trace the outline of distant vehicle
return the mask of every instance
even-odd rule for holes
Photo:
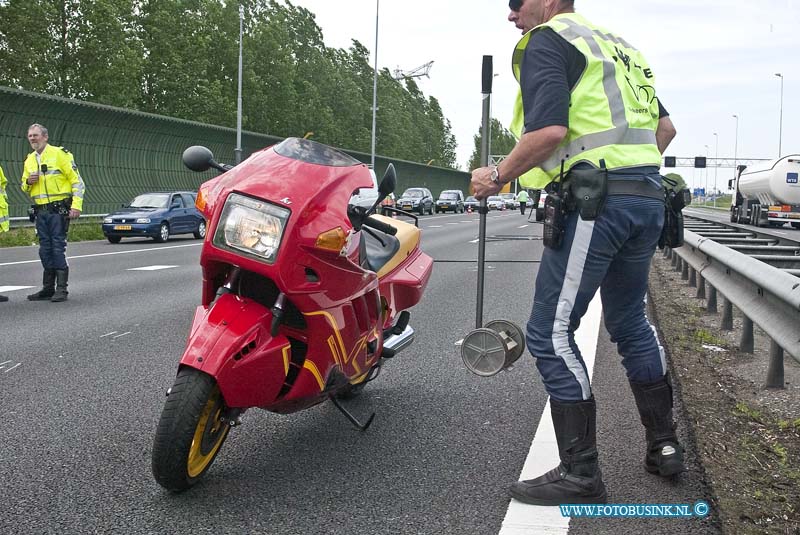
[[[196,239],[203,239],[206,234],[206,221],[195,206],[196,192],[180,191],[178,192],[152,192],[139,195],[128,205],[106,216],[102,224],[102,231],[110,243],[119,243],[123,237],[150,237],[159,242],[165,242],[174,234],[192,233]]]
[[[511,209],[519,209],[519,203],[516,199],[515,194],[508,192],[510,193],[500,193],[499,196],[503,199],[505,203],[505,207]]]
[[[505,210],[505,201],[502,197],[498,196],[491,196],[487,198],[487,205],[490,210],[494,209],[495,210]]]
[[[535,210],[535,221],[540,222],[544,220],[544,211],[545,201],[548,195],[543,189],[541,191],[539,199],[538,204]]]
[[[455,213],[464,212],[464,198],[463,193],[459,190],[445,190],[440,193],[439,199],[436,202],[435,209],[436,213],[443,212],[447,212],[451,210]]]
[[[464,202],[464,206],[465,210],[477,211],[481,203],[473,196],[468,196]]]
[[[425,213],[434,214],[434,202],[432,194],[428,188],[418,187],[413,187],[405,190],[396,203],[398,208],[405,211],[412,211],[417,212],[423,216]]]
[[[735,190],[730,211],[730,222],[755,225],[759,227],[782,226],[788,222],[796,229],[800,229],[800,166],[800,155],[795,154],[750,167],[738,166],[738,176],[730,181],[729,186]]]
[[[382,200],[380,204],[381,208],[381,215],[391,216],[392,214],[391,210],[387,210],[390,208],[395,208],[396,204],[395,203],[395,197],[393,193],[389,193],[387,197]]]

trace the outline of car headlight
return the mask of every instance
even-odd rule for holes
[[[147,224],[151,222],[152,221],[148,218],[139,218],[135,220],[135,223],[140,224]]]
[[[108,224],[112,223],[113,221],[111,217],[108,217],[103,219],[103,223]]]
[[[214,244],[223,248],[241,251],[268,263],[274,263],[290,211],[286,209],[267,202],[237,194],[231,194],[227,199],[213,240]]]

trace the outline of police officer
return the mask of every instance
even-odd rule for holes
[[[70,219],[78,218],[81,213],[85,187],[71,153],[64,148],[48,145],[48,129],[39,124],[34,124],[29,127],[27,136],[33,152],[29,154],[24,163],[21,189],[30,196],[34,204],[36,230],[40,244],[39,255],[44,269],[42,289],[27,298],[33,301],[49,300],[53,302],[61,302],[67,300],[67,292],[69,270],[65,256],[67,233]]]
[[[516,199],[519,203],[519,207],[522,215],[524,216],[528,200],[528,194],[526,189],[522,189],[518,194]]]
[[[511,177],[519,177],[523,188],[539,189],[550,183],[549,238],[537,276],[532,314],[527,325],[526,341],[551,399],[551,410],[561,465],[533,480],[516,482],[510,487],[512,497],[530,504],[605,503],[607,496],[598,464],[595,402],[585,364],[574,341],[574,332],[598,287],[603,303],[605,324],[620,354],[644,425],[647,444],[644,468],[666,478],[684,470],[682,452],[672,422],[672,391],[662,347],[646,317],[644,303],[650,264],[664,221],[664,195],[659,172],[661,155],[676,133],[668,116],[656,97],[654,75],[643,55],[623,38],[597,26],[574,11],[573,0],[509,0],[509,19],[524,35],[514,51],[512,66],[520,87],[511,128],[520,141],[500,166],[475,169],[471,178],[477,198],[496,194]],[[578,188],[580,193],[566,203],[566,195]],[[562,188],[560,197],[553,183]]]
[[[2,167],[0,167],[0,232],[8,232],[10,224],[6,188],[7,184],[7,180],[3,172]],[[4,302],[8,301],[8,297],[0,294],[0,302]]]

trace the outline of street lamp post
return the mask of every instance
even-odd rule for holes
[[[782,157],[781,156],[782,128],[782,121],[783,99],[783,77],[781,73],[775,73],[776,77],[780,78],[781,82],[780,101],[779,129],[779,143],[778,158]]]
[[[376,19],[375,42],[374,72],[373,87],[372,126],[371,153],[371,164],[373,171],[375,167],[376,141],[376,123],[377,101],[378,64],[378,44],[379,0],[376,0]]]
[[[706,150],[706,159],[705,176],[704,201],[704,205],[706,204],[709,190],[708,189],[708,175],[709,145],[704,145]]]
[[[243,22],[244,14],[243,7],[240,3],[239,10],[239,45],[238,68],[238,83],[237,106],[237,122],[236,137],[235,162],[238,166],[242,159],[242,148],[241,144],[242,130],[242,48]]]
[[[716,209],[717,191],[717,184],[718,162],[718,133],[712,133],[715,137],[715,162],[714,185],[714,203],[713,205]]]
[[[736,179],[736,175],[738,171],[738,164],[737,160],[738,150],[738,128],[739,120],[738,115],[735,114],[731,116],[736,119],[735,137],[734,160],[734,180]]]

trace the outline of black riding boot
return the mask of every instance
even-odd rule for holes
[[[596,446],[596,408],[594,399],[580,402],[564,403],[551,399],[551,411],[561,462],[559,466],[537,478],[512,484],[510,491],[512,497],[524,503],[551,506],[562,504],[593,503],[606,503],[606,490],[598,464],[598,456]]]
[[[50,269],[45,269],[43,273],[43,287],[37,292],[27,296],[27,300],[35,301],[50,300],[55,291],[56,274],[56,270]]]
[[[57,282],[55,291],[51,299],[52,302],[62,302],[67,300],[68,293],[67,288],[69,269],[67,268],[64,270],[56,270],[56,280]]]
[[[683,461],[683,449],[678,440],[675,430],[676,426],[673,421],[673,394],[669,374],[654,383],[638,383],[630,381],[631,386],[641,418],[642,423],[646,429],[647,451],[645,459],[645,468],[648,472],[657,474],[664,477],[669,477],[686,470]]]

